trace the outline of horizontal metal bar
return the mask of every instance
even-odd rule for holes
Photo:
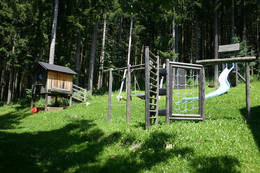
[[[183,66],[196,67],[201,68],[204,66],[199,64],[183,63],[179,62],[170,61],[170,64],[173,65],[179,65]]]
[[[222,59],[224,58],[220,59],[209,59],[201,60],[197,60],[196,63],[201,64],[209,65],[216,64],[228,63],[243,62],[248,62],[256,60],[256,57],[254,56],[250,57],[242,57],[228,58]]]
[[[201,70],[201,67],[195,67],[189,66],[177,65],[173,65],[175,64],[171,65],[171,67],[178,68],[188,69]]]
[[[201,116],[200,118],[194,117],[169,117],[170,120],[198,120],[203,121],[203,119]]]

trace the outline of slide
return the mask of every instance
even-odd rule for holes
[[[234,68],[234,63],[230,69],[229,69],[226,67],[222,72],[219,77],[219,83],[220,85],[218,89],[210,93],[206,94],[205,98],[207,99],[208,98],[215,97],[221,95],[225,93],[230,89],[230,85],[227,79],[229,74]],[[186,98],[182,98],[181,102],[183,102],[191,100],[197,100],[200,98],[196,97],[184,97]]]

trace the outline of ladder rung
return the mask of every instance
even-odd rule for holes
[[[158,112],[155,110],[148,110],[151,112]]]
[[[156,119],[157,117],[155,115],[154,117],[150,117],[150,119]]]
[[[151,64],[148,65],[153,69],[157,69],[157,67]]]
[[[157,106],[157,104],[150,103],[151,106]]]
[[[151,60],[153,63],[157,64],[157,62],[151,58],[148,60]]]
[[[150,85],[156,88],[157,88],[157,86],[151,83],[150,84]]]
[[[152,90],[148,90],[151,92],[157,94],[157,92]]]
[[[153,72],[154,71],[150,71],[152,74],[157,76],[157,73]]]
[[[157,98],[151,97],[148,98],[150,99],[157,100]]]
[[[150,79],[151,79],[156,82],[157,82],[157,80],[153,78],[150,77]]]

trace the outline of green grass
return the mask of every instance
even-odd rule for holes
[[[227,94],[206,100],[206,118],[205,122],[183,121],[173,121],[170,125],[166,125],[162,116],[158,126],[153,126],[148,130],[144,130],[144,101],[134,97],[131,103],[131,111],[130,124],[125,123],[125,101],[116,102],[116,92],[113,96],[112,119],[111,123],[107,123],[107,95],[93,97],[88,101],[92,103],[87,107],[83,104],[75,105],[68,109],[53,113],[42,112],[32,115],[29,108],[24,108],[19,105],[6,106],[0,107],[0,172],[6,173],[13,172],[35,172],[39,173],[52,172],[150,172],[260,172],[260,82],[254,82],[251,90],[252,122],[246,122],[245,95],[244,83],[232,89]]]

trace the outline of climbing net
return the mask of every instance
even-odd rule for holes
[[[172,113],[175,114],[199,114],[199,70],[192,69],[174,68],[173,69],[173,92]]]

